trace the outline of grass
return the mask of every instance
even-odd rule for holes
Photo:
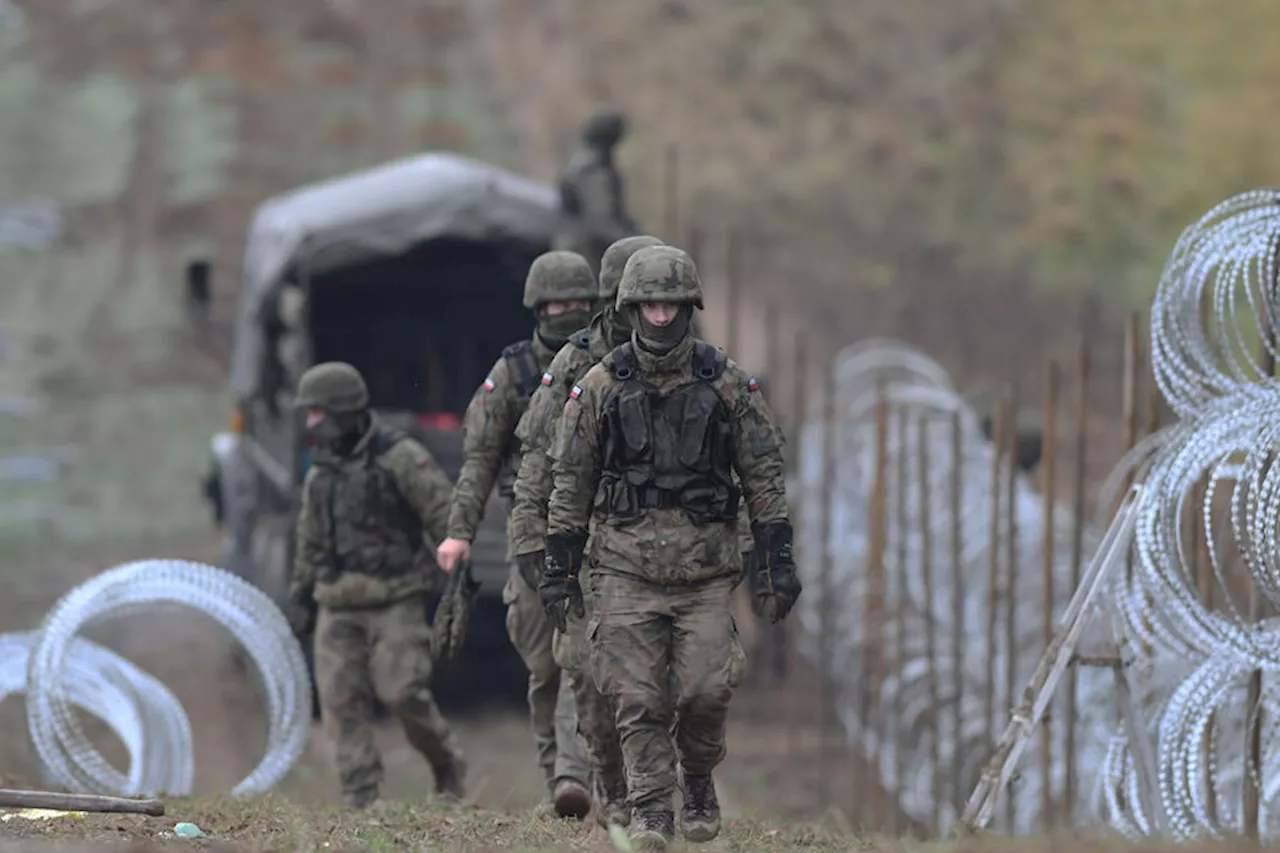
[[[128,843],[130,851],[172,850],[197,848],[226,851],[436,851],[452,853],[487,853],[502,850],[542,853],[577,851],[596,853],[627,849],[627,840],[615,832],[612,837],[593,822],[578,824],[429,801],[384,803],[360,813],[293,802],[274,796],[170,802],[165,817],[99,815],[67,816],[45,820],[10,819],[2,828],[5,839]],[[880,853],[1106,853],[1110,851],[1203,853],[1246,849],[1244,844],[1131,844],[1110,838],[1007,838],[974,836],[949,840],[924,841],[873,836],[860,837],[810,826],[775,826],[755,819],[727,820],[719,839],[699,846],[678,841],[673,849],[762,853],[826,853],[849,851]],[[180,821],[195,824],[204,836],[194,841],[175,837],[174,828]]]
[[[530,851],[609,851],[617,849],[607,833],[593,822],[580,824],[439,803],[387,803],[361,813],[288,801],[275,796],[247,799],[220,798],[200,801],[174,801],[163,818],[93,815],[40,821],[10,820],[4,827],[4,835],[30,839],[154,842],[157,849],[190,847],[191,842],[173,838],[176,822],[193,822],[219,849],[253,851],[346,850],[387,851],[446,851],[460,853],[500,850]],[[754,820],[729,821],[720,839],[704,849],[778,853],[803,850],[817,853],[850,849],[850,839],[835,833],[803,826],[779,828]]]

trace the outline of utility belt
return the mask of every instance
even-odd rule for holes
[[[638,518],[650,510],[665,509],[678,509],[684,511],[692,523],[699,526],[719,522],[736,522],[741,495],[736,487],[717,489],[710,487],[688,487],[681,489],[665,489],[652,485],[635,486],[620,479],[606,477],[602,479],[595,510],[604,516],[625,520]]]

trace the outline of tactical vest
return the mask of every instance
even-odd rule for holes
[[[727,357],[711,345],[696,340],[692,356],[694,381],[669,390],[659,390],[638,376],[638,362],[631,342],[615,348],[603,362],[617,382],[605,395],[601,415],[602,471],[594,509],[603,515],[625,520],[639,517],[652,508],[680,508],[695,525],[735,521],[741,495],[732,478],[732,433],[730,412],[713,385],[727,367]]]
[[[507,365],[509,375],[515,388],[518,404],[513,423],[517,423],[528,407],[533,393],[539,385],[544,372],[535,352],[531,340],[524,340],[505,347],[501,354]],[[498,493],[508,499],[514,497],[514,482],[518,469],[520,443],[513,433],[509,438],[498,480]]]
[[[580,218],[585,211],[579,187],[585,175],[594,170],[603,170],[608,179],[609,192],[613,201],[613,207],[618,208],[622,190],[621,178],[615,166],[602,162],[598,155],[588,151],[579,151],[572,156],[569,163],[557,182],[560,199],[560,209],[563,215],[571,219]]]
[[[384,579],[406,575],[416,570],[416,558],[424,543],[421,519],[400,492],[390,471],[378,464],[378,460],[408,434],[385,425],[376,424],[372,435],[359,456],[339,460],[325,456],[314,460],[313,492],[330,545],[332,560],[322,568],[319,583],[334,583],[344,574],[357,573]]]

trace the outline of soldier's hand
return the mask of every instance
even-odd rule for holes
[[[754,609],[757,615],[775,624],[784,619],[793,608],[802,590],[802,585],[794,569],[778,567],[771,572],[763,572],[758,586],[753,595]]]
[[[530,553],[517,555],[516,559],[518,572],[523,580],[531,590],[537,591],[542,578],[545,561],[545,551],[538,551]]]
[[[539,598],[545,610],[557,628],[563,632],[567,630],[567,616],[571,606],[580,616],[586,614],[580,585],[577,577],[557,577],[545,574],[538,587]]]
[[[471,543],[465,540],[453,538],[447,538],[439,546],[437,552],[437,562],[441,569],[447,573],[452,572],[460,560],[469,560],[471,555]]]

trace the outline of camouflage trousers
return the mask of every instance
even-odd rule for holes
[[[374,741],[374,698],[380,700],[400,721],[410,745],[426,758],[437,778],[462,761],[462,753],[429,688],[433,662],[430,649],[430,632],[425,602],[416,596],[381,608],[353,609],[320,608],[315,635],[316,680],[325,728],[335,743],[337,767],[344,799],[351,803],[367,802],[375,797],[383,779],[383,766]]]
[[[555,658],[571,686],[576,706],[579,732],[585,740],[593,769],[606,778],[616,777],[625,772],[613,706],[597,687],[590,672],[586,636],[590,613],[590,594],[587,598],[588,615],[582,618],[570,612],[565,632],[556,631],[553,645]]]
[[[507,605],[506,626],[513,645],[521,656],[529,672],[528,699],[539,764],[549,785],[559,779],[570,778],[587,785],[590,779],[590,766],[586,745],[578,731],[578,717],[571,685],[568,679],[563,679],[553,652],[554,626],[546,614],[536,591],[527,585],[513,564],[503,595],[503,601]]]
[[[657,800],[671,803],[677,780],[677,759],[686,774],[708,774],[725,758],[725,731],[728,706],[742,673],[745,658],[731,610],[736,577],[684,585],[656,585],[628,575],[592,571],[593,609],[587,630],[590,668],[597,686],[613,705],[627,776],[630,803],[633,807]]]

